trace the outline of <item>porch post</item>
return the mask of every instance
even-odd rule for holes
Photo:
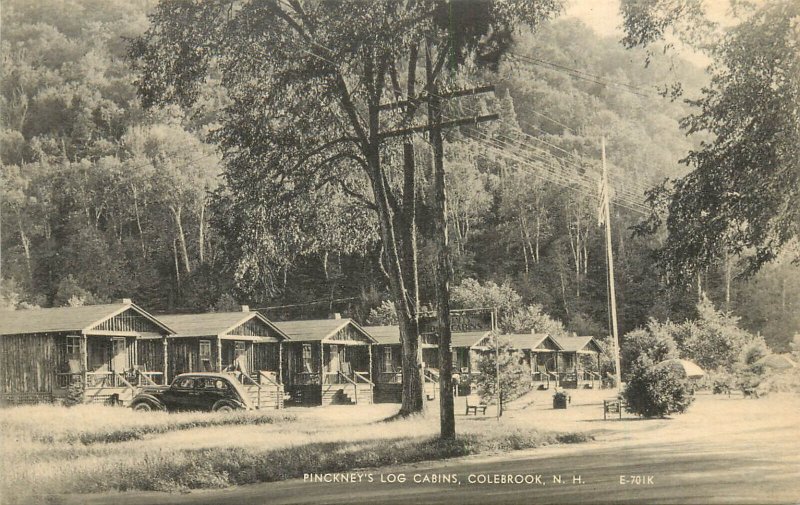
[[[373,376],[373,359],[372,350],[373,346],[372,344],[368,344],[369,364],[369,376],[370,382],[374,383]]]
[[[532,380],[534,373],[534,360],[536,355],[534,351],[530,350],[528,354],[529,362],[529,366],[531,378]]]
[[[559,372],[559,356],[560,352],[556,350],[555,355],[555,369],[556,385],[558,386],[560,381],[559,380],[560,377]]]
[[[222,372],[222,340],[220,336],[217,336],[216,339],[217,355],[216,364],[217,372]]]
[[[88,339],[86,334],[82,332],[80,343],[80,354],[82,375],[82,379],[84,394],[88,386]]]
[[[282,348],[283,342],[279,342],[278,345],[278,383],[282,384],[283,380],[282,375]]]
[[[168,368],[168,341],[165,335],[162,340],[163,354],[163,385],[169,385]]]
[[[320,372],[320,383],[321,387],[325,382],[324,367],[324,346],[321,340],[320,343],[320,366],[319,364]]]

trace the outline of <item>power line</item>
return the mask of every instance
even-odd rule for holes
[[[511,51],[510,55],[524,63],[540,66],[565,73],[573,77],[591,82],[597,84],[607,86],[615,86],[638,96],[646,98],[657,98],[658,96],[649,91],[630,84],[620,82],[609,79],[577,69],[538,58],[517,53]]]

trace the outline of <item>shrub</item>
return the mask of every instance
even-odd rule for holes
[[[627,403],[626,411],[649,418],[656,417],[664,417],[673,413],[684,413],[694,399],[689,384],[679,371],[671,367],[664,367],[654,366],[652,361],[643,355],[634,363],[623,395]]]
[[[78,405],[83,403],[84,399],[84,384],[82,380],[78,379],[74,379],[68,386],[67,394],[63,401],[63,404],[68,407]]]
[[[501,338],[499,349],[495,352],[496,338],[490,343],[488,351],[482,355],[478,363],[479,373],[477,380],[478,392],[482,399],[488,403],[496,399],[497,377],[497,368],[500,372],[500,403],[501,413],[504,406],[509,402],[520,396],[532,388],[532,381],[527,369],[521,364],[523,357],[520,352],[512,349],[509,341]],[[499,367],[497,357],[499,357]]]
[[[676,344],[673,338],[674,325],[670,322],[660,323],[654,319],[650,319],[646,328],[638,328],[628,333],[624,336],[621,344],[620,355],[621,366],[624,373],[623,381],[631,371],[640,356],[645,356],[653,362],[657,363],[669,359],[678,357]]]

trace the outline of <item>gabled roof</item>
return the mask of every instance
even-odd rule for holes
[[[561,345],[554,339],[547,334],[505,334],[500,336],[502,342],[503,339],[509,341],[512,349],[519,350],[547,350],[546,344],[549,344],[557,350],[562,350]],[[491,334],[488,334],[474,345],[475,348],[486,349],[492,340]]]
[[[373,337],[378,344],[386,345],[399,344],[401,343],[399,326],[393,325],[383,325],[381,326],[364,326],[363,328],[367,333]]]
[[[250,320],[255,319],[269,328],[282,339],[290,338],[274,324],[258,312],[217,312],[215,313],[189,314],[176,314],[160,315],[159,319],[175,331],[174,337],[191,337],[224,336]],[[248,337],[236,335],[237,339],[246,340],[259,337]],[[266,337],[272,335],[262,335]]]
[[[130,303],[116,303],[112,304],[90,305],[78,307],[65,307],[23,310],[5,311],[0,312],[0,335],[29,334],[55,332],[87,332],[102,322],[130,309],[144,317],[164,334],[169,334],[173,331],[165,324],[134,304]]]
[[[528,350],[547,349],[546,344],[551,343],[559,350],[563,349],[562,345],[556,340],[548,334],[510,334],[504,336],[510,339],[513,348],[520,350]]]
[[[321,319],[319,320],[306,320],[284,321],[274,323],[277,327],[293,341],[321,341],[332,337],[347,326],[351,326],[355,331],[363,336],[370,343],[379,343],[368,332],[354,321],[350,319]]]
[[[592,336],[563,336],[553,339],[559,343],[565,352],[576,352],[580,351],[601,352],[600,347]]]
[[[451,338],[451,348],[457,348],[472,347],[478,344],[480,340],[486,336],[490,332],[486,331],[475,331],[471,332],[462,332],[452,333]]]

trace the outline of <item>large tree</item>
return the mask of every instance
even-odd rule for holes
[[[561,3],[557,0],[500,2],[476,1],[453,4],[444,1],[308,2],[272,1],[161,2],[151,17],[151,28],[133,47],[144,73],[139,87],[146,105],[171,102],[192,105],[207,74],[218,72],[232,102],[217,137],[224,151],[227,166],[226,181],[231,191],[246,198],[254,208],[290,203],[295,195],[332,186],[376,212],[382,245],[382,262],[399,318],[403,348],[404,392],[401,414],[423,410],[418,328],[419,294],[417,270],[416,217],[420,183],[411,133],[398,141],[387,140],[387,130],[410,126],[426,101],[438,113],[447,69],[454,70],[473,54],[477,63],[496,63],[519,21],[532,25],[555,12]],[[442,436],[453,437],[452,408],[447,421],[443,420]],[[264,194],[265,180],[274,193]],[[386,110],[385,103],[396,101],[397,106]]]
[[[710,44],[704,39],[713,59],[711,84],[704,88],[700,99],[690,101],[696,111],[682,122],[688,133],[708,134],[710,138],[684,160],[693,169],[688,175],[676,181],[666,220],[668,237],[664,252],[668,267],[676,277],[692,276],[721,261],[730,253],[748,257],[749,274],[776,258],[783,248],[800,237],[800,108],[800,3],[793,0],[778,0],[746,13],[746,19]],[[623,2],[628,45],[645,44],[661,38],[670,26],[677,27],[679,33],[695,40],[710,24],[702,14],[702,2],[698,0],[649,0],[644,2],[631,0]],[[696,21],[687,25],[687,18]]]

